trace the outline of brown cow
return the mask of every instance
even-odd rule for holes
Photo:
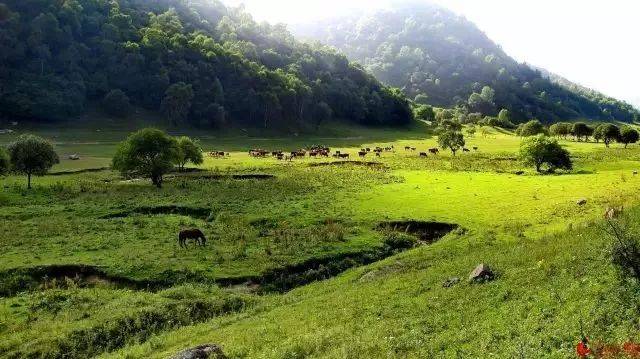
[[[366,157],[367,153],[366,151],[361,151],[357,154],[359,154],[359,156],[363,158]]]
[[[427,151],[430,153],[436,155],[439,153],[439,149],[437,148],[432,148]]]
[[[425,152],[420,152],[419,156],[422,157],[427,157],[427,153]]]
[[[179,244],[182,248],[186,247],[187,240],[194,240],[198,245],[202,246],[206,246],[206,238],[204,234],[201,230],[197,229],[188,229],[182,230],[179,234]]]

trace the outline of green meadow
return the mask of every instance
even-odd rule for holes
[[[560,140],[573,156],[573,171],[544,176],[522,165],[517,158],[521,138],[495,128],[467,139],[468,153],[418,156],[437,143],[422,124],[394,130],[331,126],[319,135],[282,138],[240,132],[223,135],[184,132],[199,140],[205,151],[225,151],[230,155],[220,159],[207,156],[203,164],[187,172],[170,174],[160,190],[144,179],[122,177],[108,168],[116,147],[132,129],[96,124],[81,129],[38,128],[31,131],[52,140],[62,160],[47,176],[34,178],[34,188],[27,191],[25,177],[11,175],[0,180],[0,358],[164,358],[198,344],[217,343],[230,358],[572,358],[582,333],[607,344],[638,339],[639,304],[633,288],[623,285],[610,259],[611,238],[606,235],[602,218],[605,208],[624,206],[626,220],[634,222],[640,215],[634,208],[640,198],[640,147]],[[320,143],[352,156],[349,160],[307,158],[288,161],[248,156],[251,148],[290,151]],[[447,223],[458,227],[441,238],[407,247],[402,240],[409,235],[388,226],[390,222]],[[206,247],[178,247],[177,232],[190,226],[202,229],[208,239]],[[468,283],[467,276],[480,263],[488,263],[496,272],[495,280],[482,284]],[[394,151],[358,158],[360,148],[393,147]],[[455,276],[461,281],[445,288],[442,283]],[[10,143],[16,134],[3,134],[0,143]],[[69,154],[79,154],[81,160],[68,160]]]

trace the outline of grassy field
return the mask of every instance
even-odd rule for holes
[[[333,127],[319,135],[284,138],[186,133],[198,138],[206,150],[229,151],[229,158],[207,158],[197,172],[171,174],[161,190],[144,180],[126,180],[106,168],[118,142],[125,138],[128,130],[106,125],[79,130],[60,128],[24,129],[50,138],[63,159],[51,175],[34,179],[35,189],[26,191],[24,178],[11,176],[0,179],[0,357],[17,358],[109,357],[118,358],[165,358],[187,347],[210,342],[220,344],[231,358],[571,358],[582,328],[592,339],[613,344],[638,339],[639,297],[628,287],[622,286],[608,257],[610,239],[603,233],[601,219],[606,206],[624,206],[631,220],[640,216],[634,208],[640,196],[640,178],[632,173],[639,168],[640,148],[561,141],[571,152],[576,166],[571,173],[542,176],[517,161],[520,138],[496,130],[467,139],[467,147],[479,147],[477,152],[419,158],[418,153],[436,145],[423,126],[394,130]],[[379,229],[382,223],[411,220],[460,226],[439,241],[404,251],[393,232]],[[353,155],[352,164],[330,159],[307,159],[290,162],[253,158],[246,153],[252,148],[291,150],[320,143]],[[209,236],[208,247],[180,249],[176,242],[179,229],[198,226]],[[466,277],[478,263],[489,263],[497,272],[497,280],[481,285],[467,283]],[[355,154],[361,147],[393,146],[396,150],[361,160]],[[453,276],[462,280],[448,289],[441,284]],[[0,136],[0,143],[9,143],[16,134]],[[79,162],[65,159],[72,152],[81,155]],[[405,146],[417,147],[417,151],[404,151]]]

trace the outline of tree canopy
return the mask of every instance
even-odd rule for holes
[[[571,170],[573,167],[569,152],[560,145],[557,141],[544,135],[539,135],[530,137],[524,139],[520,147],[520,159],[527,165],[531,165],[535,167],[537,172],[542,172],[545,166],[547,171],[551,173],[558,169],[567,170]]]
[[[465,107],[470,112],[480,112],[484,115],[496,116],[501,109],[507,109],[511,114],[511,121],[522,122],[535,118],[547,123],[568,119],[587,118],[599,120],[612,120],[631,121],[638,117],[638,111],[628,104],[578,86],[549,73],[518,62],[509,56],[470,21],[442,7],[424,2],[420,3],[414,1],[406,5],[398,5],[391,9],[329,19],[316,24],[298,27],[295,32],[302,36],[325,42],[341,50],[351,59],[363,64],[379,79],[389,85],[402,88],[409,98],[415,98],[417,103],[443,107]]]
[[[179,159],[178,141],[160,130],[148,128],[136,132],[130,135],[118,148],[112,162],[113,169],[120,171],[123,175],[130,176],[143,176],[151,179],[152,183],[159,188],[162,186],[163,176],[172,170]]]
[[[59,163],[59,158],[50,142],[40,137],[33,135],[26,134],[18,137],[16,141],[10,144],[8,148],[12,170],[18,173],[27,175],[27,187],[31,189],[31,179],[32,175],[39,176],[45,175],[55,164]]]
[[[121,116],[119,104],[125,103],[155,111],[161,108],[165,117],[176,126],[197,126],[220,127],[224,124],[286,130],[313,128],[319,117],[370,125],[401,125],[411,122],[412,116],[408,101],[401,92],[384,86],[357,64],[350,63],[346,57],[327,47],[302,43],[295,40],[284,26],[256,22],[241,8],[228,8],[218,1],[160,0],[156,1],[136,0],[121,1],[101,0],[3,0],[6,17],[0,28],[0,117],[46,121],[65,119],[81,114],[90,102],[101,102],[106,111]],[[324,102],[320,110],[315,106]]]
[[[185,136],[176,138],[177,152],[177,159],[176,159],[178,166],[181,171],[184,170],[185,165],[190,162],[196,165],[199,165],[203,163],[203,157],[202,150],[198,143],[190,138]]]
[[[640,133],[635,129],[630,126],[623,126],[620,130],[620,132],[619,141],[624,144],[625,148],[630,144],[637,143],[640,139]]]

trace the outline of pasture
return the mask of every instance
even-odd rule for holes
[[[33,191],[25,190],[25,179],[16,175],[0,179],[0,357],[62,357],[70,352],[77,357],[164,358],[185,348],[209,342],[220,344],[231,358],[518,357],[571,358],[582,327],[592,338],[615,343],[638,338],[636,299],[621,286],[607,256],[608,241],[599,223],[606,206],[624,206],[634,219],[640,192],[640,177],[632,173],[640,168],[640,147],[560,141],[572,152],[575,170],[567,174],[541,175],[517,162],[520,138],[497,130],[467,138],[468,153],[418,156],[437,144],[424,128],[418,125],[403,131],[344,129],[342,137],[334,133],[294,139],[197,135],[205,151],[225,151],[230,155],[219,158],[207,156],[203,164],[188,172],[170,174],[161,190],[144,179],[125,179],[108,169],[116,145],[128,132],[112,128],[75,130],[39,129],[35,132],[53,140],[62,160],[48,176],[35,178]],[[448,223],[459,227],[443,237],[409,250],[385,222],[420,221],[425,226]],[[308,158],[287,161],[249,156],[250,148],[291,151],[319,144],[350,155],[349,161],[332,158]],[[499,273],[495,281],[481,285],[468,284],[465,278],[478,263],[489,263]],[[207,247],[180,248],[177,235],[183,228],[200,228],[207,236]],[[361,148],[394,147],[394,151],[358,158]],[[461,283],[444,289],[443,281],[458,276]],[[14,135],[0,135],[0,143],[9,143]],[[68,160],[69,154],[79,154],[80,160]]]

